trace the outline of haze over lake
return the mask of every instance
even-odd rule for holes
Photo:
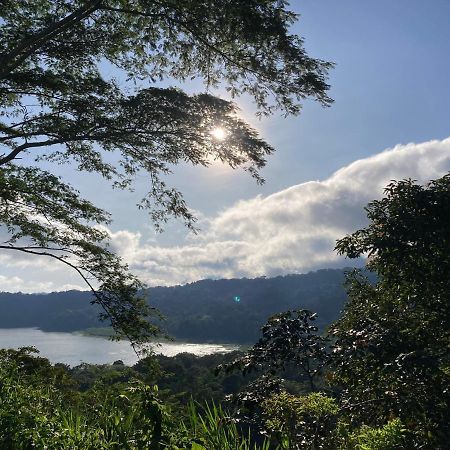
[[[102,364],[112,363],[117,360],[121,360],[128,365],[134,365],[137,361],[137,357],[127,341],[114,342],[104,338],[59,332],[44,332],[35,328],[12,328],[10,329],[0,329],[0,348],[17,348],[27,346],[35,346],[40,352],[40,356],[46,357],[53,363],[63,363],[73,366],[81,363]],[[165,342],[154,348],[155,352],[167,356],[174,356],[179,353],[186,352],[201,356],[219,352],[223,353],[237,349],[237,346],[216,344],[199,344],[176,342]]]

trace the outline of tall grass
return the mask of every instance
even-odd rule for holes
[[[194,435],[197,441],[193,443],[192,450],[258,450],[275,450],[279,449],[270,446],[270,442],[265,438],[261,444],[252,443],[252,438],[249,429],[244,436],[242,432],[238,427],[236,421],[231,418],[223,409],[221,405],[218,405],[213,402],[202,406],[195,402],[191,401],[189,405],[189,424],[183,424],[185,433]],[[202,411],[199,411],[199,406]]]

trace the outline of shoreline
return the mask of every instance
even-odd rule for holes
[[[150,340],[149,343],[157,343],[168,344],[172,343],[183,344],[194,344],[217,345],[238,347],[239,350],[248,348],[254,345],[254,343],[246,343],[227,341],[229,342],[218,342],[210,340],[199,340],[193,339],[187,340],[186,338],[180,339],[175,337],[171,339],[161,337]],[[114,331],[109,327],[94,327],[81,330],[72,331],[71,334],[82,336],[95,337],[106,339],[111,339],[114,335]],[[126,341],[126,339],[118,339],[118,341]],[[45,332],[49,330],[41,330]]]

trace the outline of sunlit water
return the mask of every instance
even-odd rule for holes
[[[104,338],[79,335],[75,334],[58,332],[46,332],[33,328],[16,328],[12,329],[0,329],[0,348],[16,348],[27,346],[34,346],[40,351],[40,355],[47,358],[54,363],[60,362],[73,366],[83,363],[102,364],[111,363],[117,360],[122,360],[126,365],[131,365],[137,362],[137,357],[128,343],[124,341],[114,342]],[[214,344],[198,344],[174,342],[172,343],[163,343],[155,347],[155,352],[168,356],[173,356],[179,353],[186,352],[201,356],[216,353],[223,353],[237,349],[237,346]]]

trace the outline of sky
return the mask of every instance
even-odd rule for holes
[[[176,167],[168,181],[183,192],[188,204],[197,214],[201,231],[195,236],[177,222],[170,223],[163,234],[155,233],[147,215],[134,207],[149,185],[145,176],[138,177],[136,193],[113,191],[96,177],[77,173],[67,167],[63,175],[88,198],[112,213],[114,221],[109,229],[113,247],[129,264],[131,269],[150,285],[182,284],[204,278],[233,278],[302,273],[321,268],[349,266],[352,262],[337,256],[333,250],[336,240],[366,224],[363,208],[369,201],[382,197],[383,188],[390,180],[411,177],[421,182],[441,176],[450,170],[450,131],[449,122],[450,88],[448,83],[450,39],[450,2],[443,0],[422,1],[418,0],[303,0],[291,2],[291,9],[302,15],[291,31],[305,38],[305,46],[311,56],[335,62],[336,66],[330,73],[331,96],[336,102],[328,109],[307,100],[300,116],[285,118],[279,114],[258,121],[250,98],[243,98],[237,101],[243,115],[276,150],[261,173],[267,182],[261,187],[244,171],[234,171],[216,162],[206,169],[187,166]],[[0,289],[5,291],[44,292],[84,287],[76,275],[46,260],[0,254]],[[198,91],[199,85],[186,85],[188,92]]]

